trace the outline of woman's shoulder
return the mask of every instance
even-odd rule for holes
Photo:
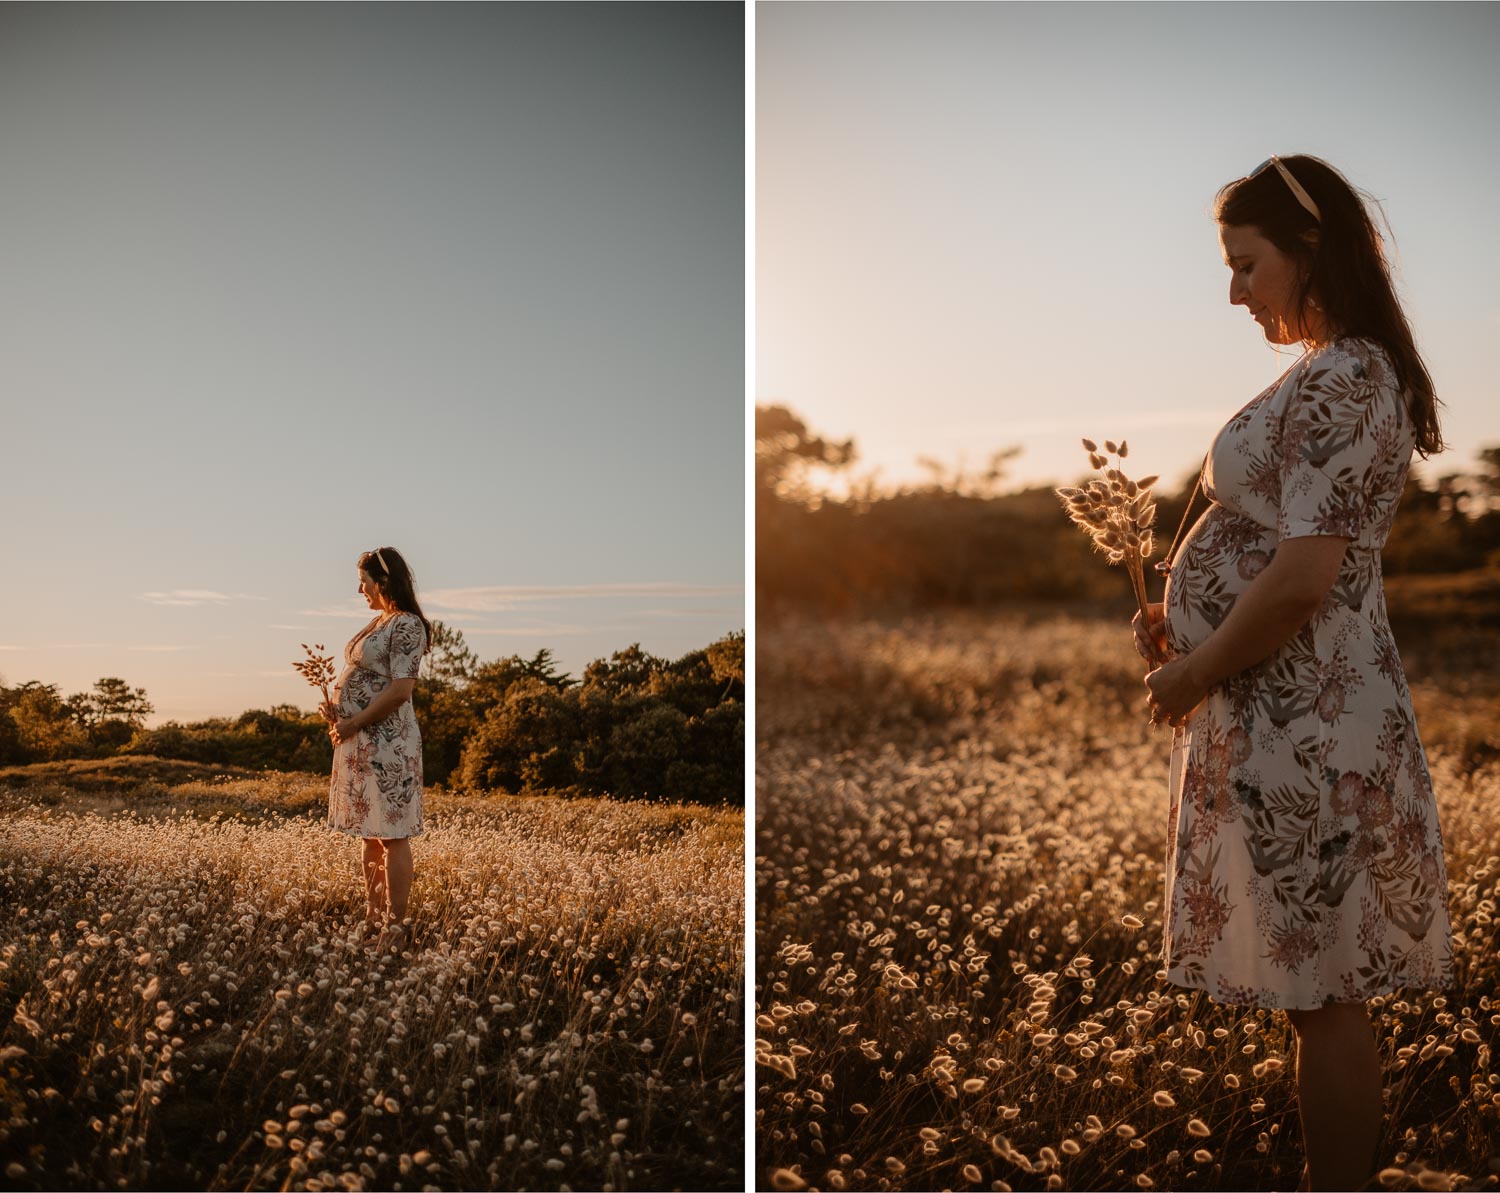
[[[1372,401],[1405,409],[1409,396],[1402,390],[1388,350],[1379,341],[1363,336],[1341,337],[1307,352],[1292,389],[1297,404],[1332,401],[1362,407]]]
[[[1381,342],[1366,336],[1341,336],[1310,351],[1307,356],[1309,367],[1304,376],[1332,370],[1348,373],[1356,378],[1370,377],[1382,384],[1394,384],[1395,376],[1390,354]]]
[[[394,615],[389,622],[389,626],[392,630],[401,629],[407,632],[414,630],[419,633],[425,638],[426,634],[426,627],[422,618],[417,614],[403,611]]]

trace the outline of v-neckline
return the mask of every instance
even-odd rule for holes
[[[399,611],[388,616],[382,615],[378,616],[361,631],[359,638],[363,638],[372,634],[397,616]]]

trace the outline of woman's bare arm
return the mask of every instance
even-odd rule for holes
[[[1314,616],[1336,579],[1349,538],[1314,536],[1282,540],[1271,562],[1241,594],[1222,623],[1195,651],[1165,664],[1145,676],[1154,715],[1173,725],[1184,725],[1212,688],[1269,657]]]
[[[1186,659],[1188,672],[1205,691],[1269,657],[1295,635],[1317,611],[1337,578],[1349,539],[1330,536],[1288,538],[1280,543],[1272,560],[1236,600],[1224,622]]]

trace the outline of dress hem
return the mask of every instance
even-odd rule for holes
[[[1184,989],[1203,992],[1217,1005],[1269,1010],[1304,1011],[1318,1010],[1334,1003],[1342,1003],[1352,1001],[1335,996],[1315,1004],[1269,1002],[1250,1000],[1236,1000],[1219,994],[1206,984],[1172,976],[1169,971],[1166,981],[1170,984]],[[1429,991],[1447,991],[1452,989],[1455,983],[1454,977],[1450,976],[1446,981],[1434,983],[1413,981],[1384,984],[1353,1000],[1362,1005],[1377,997],[1385,997],[1403,990],[1418,989]]]
[[[425,830],[420,828],[417,831],[397,836],[388,836],[382,837],[352,828],[341,828],[330,823],[325,822],[326,827],[343,835],[364,839],[399,840],[423,835]]]

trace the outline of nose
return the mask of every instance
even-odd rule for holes
[[[1248,288],[1239,273],[1232,273],[1229,291],[1229,300],[1232,305],[1248,305]]]

